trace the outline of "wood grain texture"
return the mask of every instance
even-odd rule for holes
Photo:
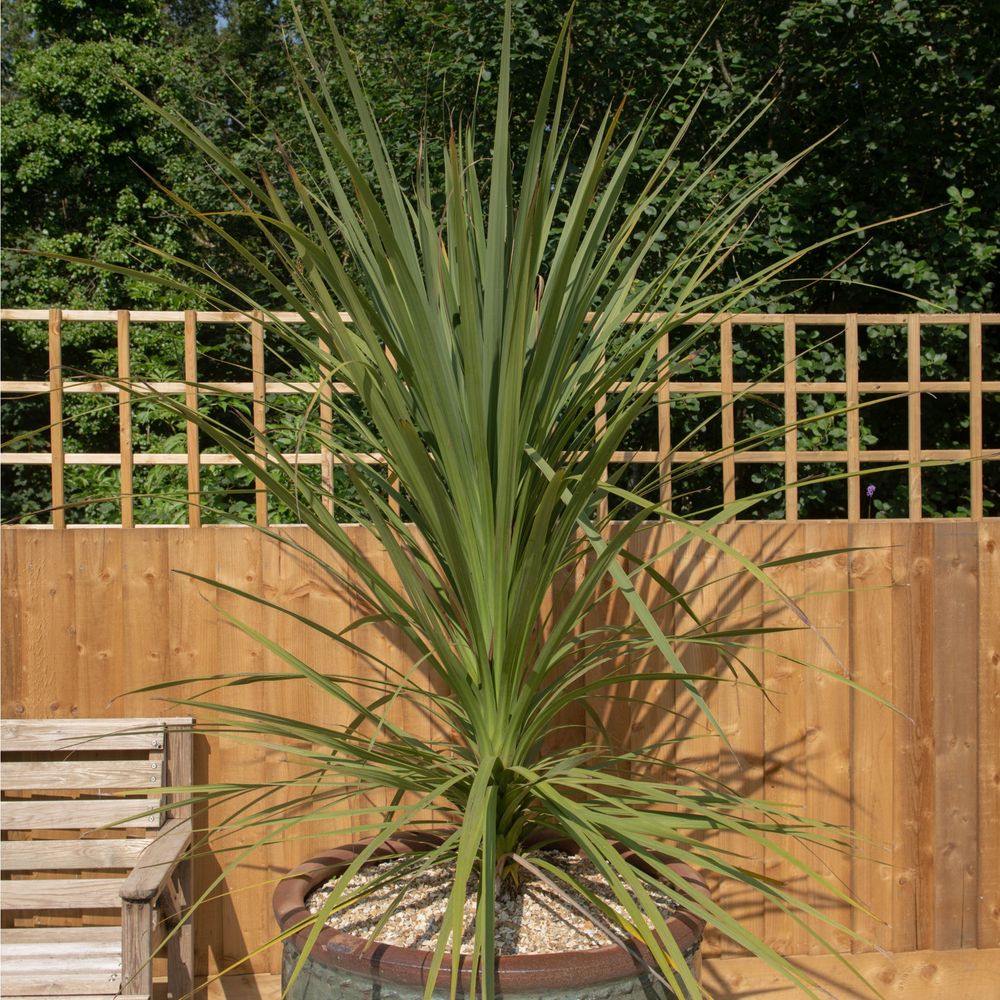
[[[920,335],[920,318],[912,314],[907,320],[907,369],[908,375],[907,398],[908,448],[908,491],[909,519],[916,520],[922,516],[922,471],[920,466],[922,441],[920,384],[921,378]]]
[[[104,827],[149,828],[161,826],[161,814],[147,812],[160,808],[160,798],[141,799],[68,800],[58,801],[10,801],[4,803],[0,825],[5,830],[96,830]]]
[[[0,979],[4,999],[11,1000],[16,997],[60,997],[66,1000],[74,996],[95,1000],[101,997],[111,1000],[118,997],[121,978],[118,973],[86,974],[75,974],[53,970],[40,970],[34,974],[19,974],[3,975]]]
[[[162,719],[70,719],[38,719],[23,720],[11,719],[0,720],[0,735],[5,753],[64,751],[102,752],[113,750],[135,750],[162,749],[164,745],[164,725]]]
[[[852,740],[851,693],[843,679],[849,676],[850,624],[848,581],[848,528],[846,521],[821,524],[811,522],[805,525],[804,549],[809,552],[841,550],[803,563],[803,588],[798,605],[808,620],[808,627],[799,634],[804,644],[803,662],[818,669],[802,668],[806,718],[805,754],[805,814],[844,829],[850,828],[852,818],[851,757]],[[809,885],[808,898],[821,916],[809,918],[809,928],[841,951],[851,950],[851,939],[842,932],[829,929],[822,918],[831,918],[849,929],[852,923],[851,905],[819,886]],[[834,886],[849,886],[851,877],[850,848],[818,846],[813,849],[813,864]],[[825,950],[818,940],[810,941],[809,952],[816,954]]]
[[[886,1000],[954,1000],[957,996],[971,1000],[996,1000],[1000,993],[1000,950],[926,951],[885,955],[876,953],[851,957],[851,963],[860,975]],[[713,1000],[800,1000],[806,995],[756,959],[743,958],[704,963],[701,984],[712,991]],[[811,975],[837,1000],[872,1000],[877,994],[831,957],[810,956],[796,959],[796,964]],[[265,994],[260,1000],[270,1000]]]
[[[793,484],[798,481],[798,461],[797,396],[795,386],[797,380],[796,317],[788,316],[783,318],[783,386],[784,424],[786,428],[784,438],[785,484]],[[786,520],[790,522],[798,520],[798,487],[789,485],[784,494]]]
[[[169,659],[169,638],[164,629],[149,629],[146,619],[167,587],[170,571],[168,550],[159,539],[152,538],[141,530],[123,533],[120,541],[121,581],[120,585],[121,623],[120,639],[123,661],[123,694],[132,688],[131,675],[141,676],[145,685],[167,680],[167,666]],[[131,713],[130,698],[126,696],[121,703],[123,712]],[[166,714],[171,710],[161,703],[159,712]],[[158,613],[168,613],[169,607],[162,607]]]
[[[767,627],[785,630],[766,637],[765,648],[764,678],[771,704],[764,717],[764,741],[767,753],[763,785],[763,798],[800,811],[805,810],[807,789],[806,761],[808,752],[807,674],[799,662],[807,652],[809,641],[798,613],[771,593],[766,593],[763,621]],[[776,907],[765,908],[765,941],[782,954],[802,954],[808,950],[810,940],[806,928],[798,925]],[[774,568],[770,576],[791,602],[802,597],[805,587],[805,568],[801,562]],[[776,852],[765,857],[765,875],[784,881],[787,888],[802,894],[808,892],[803,875]],[[807,524],[786,524],[774,544],[775,553],[802,552]],[[776,836],[775,841],[784,851],[794,848],[789,837]]]
[[[990,520],[982,524],[979,534],[979,608],[978,615],[979,645],[978,652],[979,674],[977,698],[978,712],[978,775],[977,786],[979,790],[978,847],[979,910],[977,924],[977,945],[982,948],[1000,948],[1000,521]]]
[[[153,966],[150,957],[152,953],[154,909],[147,903],[122,901],[122,961],[121,980],[123,992],[134,993],[149,993],[152,989]]]
[[[162,761],[137,760],[133,761],[94,761],[16,762],[0,764],[0,790],[84,789],[130,789],[154,787],[162,784]]]
[[[75,632],[77,652],[75,670],[61,678],[65,689],[53,700],[78,705],[96,685],[116,690],[115,698],[133,687],[130,665],[125,664],[125,603],[122,599],[122,550],[123,532],[87,532],[67,532],[67,537],[74,542],[74,556],[76,580],[76,607]],[[87,714],[99,715],[110,714],[106,705]]]
[[[246,955],[254,942],[267,940],[271,933],[270,914],[266,906],[255,912],[248,910],[236,916],[232,904],[256,886],[268,883],[267,852],[256,852],[226,879],[231,896],[219,901],[223,915],[216,958],[222,968]],[[216,540],[214,570],[209,574],[224,583],[261,594],[269,583],[263,575],[262,538],[257,532],[237,530],[231,534],[219,534]],[[220,660],[213,665],[214,671],[229,673],[242,671],[283,670],[284,666],[233,623],[217,619],[211,624],[217,635]],[[220,773],[240,773],[249,782],[265,778],[269,771],[269,750],[263,746],[221,739],[213,751]],[[264,632],[264,610],[258,605],[223,591],[216,591],[212,598],[219,608],[247,626]],[[226,696],[226,702],[240,707],[275,708],[274,704],[261,706],[261,693],[253,688],[241,688]],[[210,824],[226,821],[244,801],[223,804],[213,803],[205,810],[204,821]],[[225,839],[226,846],[251,843],[263,831],[250,828],[245,834]]]
[[[731,746],[719,746],[717,750],[716,776],[727,787],[740,794],[756,794],[761,788],[764,770],[764,725],[765,695],[750,680],[748,672],[758,679],[763,676],[765,654],[759,642],[749,639],[736,653],[741,684],[720,683],[712,694],[710,704]],[[715,898],[751,932],[760,935],[764,933],[764,906],[759,896],[740,883],[730,880],[723,881],[714,888]],[[744,579],[737,586],[731,580],[725,584],[732,606],[729,624],[734,627],[758,628],[763,625],[763,586],[758,580]],[[720,847],[739,852],[742,864],[752,871],[764,871],[764,854],[761,845],[747,842],[731,834],[721,834],[718,839]],[[732,530],[727,540],[738,550],[755,558],[763,557],[763,531],[759,524],[743,524]],[[741,953],[738,946],[709,929],[704,947],[706,955],[731,955]]]
[[[84,869],[86,870],[131,868],[136,862],[142,851],[152,843],[152,839],[132,837],[112,840],[11,840],[0,843],[0,868],[6,871]]]
[[[848,315],[845,327],[845,367],[847,420],[847,470],[850,477],[847,482],[848,500],[848,521],[853,522],[861,521],[860,433],[859,348],[859,332],[857,315]]]
[[[941,949],[975,947],[977,939],[977,875],[978,800],[977,775],[978,699],[978,634],[977,525],[952,523],[934,533],[934,606],[948,610],[936,618],[934,631],[933,724],[935,736],[935,858],[933,947]]]
[[[258,434],[263,434],[266,429],[266,382],[264,352],[264,329],[260,312],[255,310],[250,328],[251,344],[251,360],[253,380],[253,395],[252,406],[254,430]],[[255,509],[256,523],[262,527],[268,524],[268,497],[262,483],[258,478],[255,482]],[[261,458],[264,453],[263,443],[258,436],[255,441],[255,452]]]
[[[188,421],[185,425],[188,509],[188,524],[193,527],[200,527],[201,523],[200,488],[199,431],[197,424]],[[184,403],[191,412],[198,411],[199,399],[197,389],[197,313],[193,310],[188,310],[183,314],[184,318]]]
[[[93,971],[117,972],[120,968],[121,938],[116,928],[111,928],[115,933],[113,938],[101,939],[86,938],[69,941],[62,936],[59,928],[49,928],[45,938],[33,943],[11,942],[4,933],[0,940],[3,951],[5,972],[11,973],[36,971],[50,968],[53,962],[60,962],[78,973]],[[106,928],[95,928],[102,931]]]
[[[161,627],[168,640],[167,676],[175,678],[204,676],[240,668],[228,656],[219,636],[221,630],[218,613],[213,604],[215,593],[213,588],[186,574],[214,577],[216,569],[216,540],[230,538],[225,527],[204,528],[169,532],[162,541],[166,545],[169,573],[158,589],[157,599],[162,610]],[[199,911],[199,932],[196,948],[197,968],[212,968],[220,954],[223,924],[237,919],[225,896],[217,897],[211,898]],[[219,767],[217,739],[198,737],[195,742],[201,747],[194,761],[194,781],[199,782],[217,780],[225,772]],[[200,896],[220,872],[219,862],[210,855],[203,855],[195,867],[195,895]],[[204,809],[195,813],[195,825],[202,828],[209,817]],[[190,695],[196,688],[178,688],[170,694],[177,697]],[[139,700],[137,705],[156,703],[148,696]]]
[[[102,993],[76,994],[59,994],[59,1000],[162,1000],[159,993],[148,994],[123,994],[119,992],[108,994]],[[38,994],[11,994],[3,993],[4,1000],[37,1000]],[[41,995],[50,996],[49,992]]]
[[[4,752],[75,751],[161,750],[164,746],[164,732],[176,730],[190,730],[193,724],[193,716],[183,716],[82,718],[75,716],[68,718],[32,719],[0,719],[0,739],[4,739]]]
[[[134,527],[133,464],[133,434],[131,392],[127,387],[131,377],[129,334],[130,319],[128,310],[117,310],[117,336],[118,378],[120,382],[118,397],[121,523],[124,528]]]
[[[167,966],[171,994],[173,998],[184,998],[190,995],[195,985],[196,976],[194,923],[192,919],[184,919],[183,924],[174,933],[168,943]],[[176,889],[177,915],[180,919],[188,916],[187,910],[194,901],[193,890],[193,867],[191,859],[186,859],[179,865],[174,874]]]
[[[49,397],[51,472],[52,527],[59,529],[65,527],[64,455],[62,343],[61,337],[62,311],[56,308],[48,311]]]
[[[121,890],[122,899],[128,902],[148,902],[156,900],[174,869],[181,861],[192,842],[193,834],[190,818],[178,818],[170,821],[152,841],[136,861],[136,865],[126,878]]]
[[[872,698],[852,695],[852,738],[850,746],[852,827],[860,838],[852,859],[851,885],[864,908],[854,912],[853,929],[862,937],[851,944],[854,952],[869,951],[873,945],[887,949],[891,948],[893,931],[891,924],[895,883],[892,861],[896,834],[893,825],[893,803],[896,792],[893,763],[895,741],[907,722]],[[852,679],[875,696],[892,703],[894,671],[903,667],[894,660],[893,631],[893,549],[886,545],[886,533],[880,525],[868,522],[851,526],[850,543],[857,551],[850,553],[850,642],[848,651]]]
[[[117,910],[121,904],[120,891],[124,880],[116,878],[99,879],[18,879],[5,882],[0,905],[4,910],[28,910],[106,908]]]
[[[932,939],[934,876],[934,781],[933,681],[932,666],[933,636],[938,615],[934,614],[933,561],[933,525],[892,525],[891,535],[894,548],[892,629],[894,654],[893,703],[902,714],[894,747],[894,837],[893,948],[906,951],[927,949]]]
[[[9,949],[34,948],[41,944],[57,949],[64,948],[69,951],[75,948],[81,951],[116,951],[120,953],[120,932],[118,927],[74,927],[70,928],[25,927],[21,928],[4,928],[0,933],[0,938],[5,954]]]

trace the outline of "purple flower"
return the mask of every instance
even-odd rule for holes
[[[873,484],[869,484],[866,488],[866,496],[870,499],[873,497],[876,491],[876,486]]]

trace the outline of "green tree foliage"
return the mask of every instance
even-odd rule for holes
[[[583,136],[620,100],[626,128],[652,115],[651,161],[658,157],[694,99],[702,106],[679,154],[680,176],[693,175],[725,123],[741,112],[762,117],[756,129],[663,237],[648,266],[662,268],[683,245],[688,228],[712,200],[726,200],[742,178],[763,176],[778,162],[827,137],[791,181],[763,197],[739,253],[716,278],[721,285],[756,269],[791,245],[806,245],[829,234],[924,209],[935,210],[849,239],[810,256],[796,273],[759,292],[750,306],[765,311],[997,310],[1000,261],[1000,125],[995,106],[1000,77],[993,42],[1000,34],[1000,7],[988,2],[798,0],[717,6],[715,0],[577,0],[569,100]],[[16,0],[5,6],[3,172],[5,244],[153,267],[167,266],[136,246],[148,243],[219,273],[241,288],[255,288],[256,279],[230,251],[188,220],[151,178],[195,205],[216,208],[231,202],[225,187],[120,81],[178,110],[226,147],[250,173],[262,168],[280,185],[287,184],[283,149],[307,177],[319,169],[287,78],[285,50],[298,51],[287,0],[120,0]],[[343,0],[336,12],[399,169],[416,164],[424,136],[441,139],[459,121],[493,114],[501,27],[501,0]],[[199,304],[160,288],[46,259],[7,254],[2,281],[9,306],[180,308]],[[512,141],[516,158],[567,0],[516,2]],[[963,378],[966,364],[965,331],[953,328],[925,340],[922,363],[930,378]],[[95,399],[74,418],[70,442],[90,450],[117,450],[108,406]],[[2,346],[8,376],[42,368],[43,330],[9,327]],[[764,377],[780,358],[780,343],[762,330],[743,333],[735,358],[744,378]],[[108,369],[109,329],[72,325],[67,362],[83,369]],[[861,347],[870,377],[888,377],[905,341],[901,328],[869,330]],[[802,366],[815,377],[840,378],[844,346],[820,331],[802,331],[799,346],[815,348]],[[169,337],[137,331],[135,366],[177,375],[178,347]],[[968,473],[938,472],[925,502],[931,513],[964,513]],[[45,485],[17,472],[3,487],[9,513],[40,507]],[[962,446],[968,416],[953,407],[936,420],[928,447]],[[896,419],[891,407],[864,412],[866,444],[888,448]],[[803,514],[836,516],[841,509],[836,486],[803,493]],[[882,514],[905,515],[904,478],[880,480],[878,500]],[[802,447],[834,446],[842,427],[831,420],[804,431]],[[238,331],[227,331],[209,345],[208,368],[237,355]],[[6,415],[7,437],[40,418],[26,403]],[[745,407],[740,426],[749,434],[771,418],[765,405]],[[768,485],[778,470],[747,470],[746,491]],[[95,496],[115,485],[85,482],[94,469],[80,471],[74,488]],[[835,407],[841,400],[823,396],[803,400],[804,414]],[[709,403],[693,400],[684,418],[695,428],[707,415]],[[305,0],[302,13],[313,39],[321,37],[318,12]],[[148,517],[171,520],[177,509],[152,502]],[[717,368],[718,359],[706,355],[695,363],[705,376]],[[111,507],[79,514],[89,519],[117,516]],[[679,82],[668,101],[657,102],[675,76]]]

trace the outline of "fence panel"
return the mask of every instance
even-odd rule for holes
[[[754,689],[717,684],[709,697],[736,755],[707,738],[676,751],[675,763],[698,767],[746,792],[794,802],[826,820],[850,822],[866,839],[854,857],[817,855],[817,863],[850,886],[873,912],[848,914],[843,904],[812,900],[849,921],[865,940],[836,942],[846,951],[1000,947],[998,692],[1000,688],[1000,521],[979,522],[754,524],[727,526],[723,535],[752,558],[765,559],[848,546],[860,549],[781,569],[780,576],[818,628],[768,638],[765,652],[750,653],[750,663],[766,677],[773,708]],[[174,677],[198,677],[231,670],[279,669],[274,658],[218,618],[213,602],[241,616],[318,668],[362,678],[372,665],[298,628],[290,618],[236,599],[177,571],[199,574],[246,589],[339,629],[358,617],[358,610],[301,556],[246,527],[206,526],[198,529],[154,528],[66,530],[3,528],[3,716],[25,718],[163,714],[164,704],[145,694],[119,699],[123,692]],[[207,904],[198,925],[201,968],[221,968],[261,942],[269,931],[269,897],[274,880],[318,844],[278,842],[228,877],[229,895]],[[673,553],[665,571],[708,582],[698,601],[725,614],[724,622],[759,623],[776,613],[758,584],[735,588],[727,561],[692,548]],[[201,736],[195,761],[197,781],[249,781],[287,767],[278,752]],[[750,926],[790,954],[811,949],[801,931],[733,885],[716,891]],[[268,709],[330,724],[347,723],[342,708],[323,702],[298,682],[268,685]],[[610,714],[607,721],[624,744],[669,734],[680,724],[658,714],[629,711]],[[410,665],[398,638],[371,625],[356,634],[358,642],[399,668]],[[793,662],[808,656],[895,702],[899,713]],[[675,536],[668,525],[655,525],[644,543],[657,552]],[[201,861],[203,888],[230,855]],[[303,529],[291,527],[280,532],[310,547],[316,544]],[[257,971],[275,970],[276,954],[254,958]],[[663,690],[654,700],[683,708],[674,690]],[[261,690],[245,689],[235,696],[259,706]],[[710,935],[708,953],[734,951]],[[420,730],[424,720],[412,715],[398,720]],[[326,831],[324,845],[351,831]],[[226,813],[220,805],[208,817],[217,823]],[[717,663],[697,661],[698,669],[717,669]]]

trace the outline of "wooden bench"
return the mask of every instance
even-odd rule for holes
[[[160,790],[192,783],[192,719],[96,719],[0,720],[0,786],[4,798],[0,808],[3,928],[0,932],[1,997],[149,997],[153,982],[152,956],[164,933],[192,901],[191,864],[187,852],[192,840],[191,810],[180,795]],[[167,942],[168,993],[177,1000],[193,990],[193,937],[190,921],[185,921]],[[107,926],[113,910],[120,915],[120,925]],[[161,806],[165,810],[154,815],[139,815]]]

